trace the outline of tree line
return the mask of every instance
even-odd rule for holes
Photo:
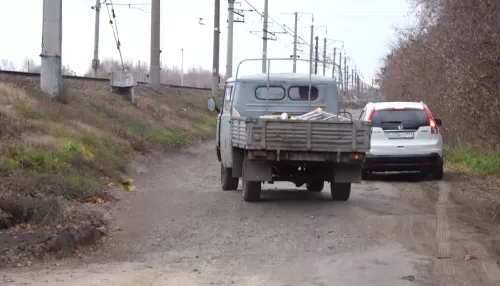
[[[129,71],[136,72],[138,81],[142,81],[147,82],[149,77],[149,64],[145,61],[139,61],[135,62],[129,61],[122,62],[118,60],[110,58],[106,58],[101,61],[96,77],[105,78],[109,78],[110,72],[121,70],[124,68]],[[201,67],[192,67],[184,71],[183,81],[185,86],[210,88],[212,83],[212,75],[210,70],[205,69]],[[0,61],[0,70],[14,70],[26,72],[40,73],[40,65],[36,63],[33,59],[27,57],[22,63],[20,67],[18,67],[11,61],[4,59]],[[161,80],[163,84],[181,85],[182,81],[182,70],[176,66],[168,67],[170,66],[163,65],[161,71]],[[78,75],[68,66],[63,66],[62,71],[63,75]],[[91,67],[90,66],[87,71],[83,76],[91,77],[95,76]],[[221,82],[223,79],[221,75]]]
[[[391,51],[383,60],[383,64],[378,75],[378,82],[387,100],[423,101],[429,105],[435,116],[443,119],[443,127],[448,138],[458,143],[473,144],[480,142],[496,145],[500,140],[500,22],[497,17],[500,13],[500,1],[492,0],[410,0],[413,6],[419,23],[409,28],[397,31],[397,40]]]

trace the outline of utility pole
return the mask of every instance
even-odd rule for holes
[[[182,47],[181,52],[181,86],[184,86],[184,50]]]
[[[346,95],[348,98],[349,92],[349,68],[347,65],[346,69],[345,73],[346,71]]]
[[[327,53],[326,49],[327,43],[327,39],[325,36],[324,40],[324,44],[323,57],[323,76],[326,76],[326,65]]]
[[[151,35],[150,68],[150,84],[152,89],[159,92],[160,86],[160,52],[161,54],[160,45],[160,25],[161,21],[160,16],[161,7],[160,0],[152,0],[151,13]]]
[[[332,73],[332,77],[335,81],[335,77],[336,61],[336,46],[333,51],[333,62]]]
[[[56,97],[60,95],[62,88],[62,4],[62,0],[43,0],[43,15],[42,38],[41,66],[40,79],[40,89],[50,97]]]
[[[219,55],[220,33],[220,0],[215,0],[214,13],[214,28],[213,51],[213,58],[212,81],[212,95],[214,96],[218,94],[219,90]]]
[[[228,0],[228,26],[227,45],[226,74],[226,78],[228,78],[232,77],[232,71],[233,51],[233,34],[234,28],[233,30],[234,20],[234,4],[235,0]]]
[[[352,69],[351,76],[351,86],[353,90],[354,88],[354,78],[355,72],[354,74],[354,69]]]
[[[319,39],[317,35],[315,38],[315,74],[317,74],[318,60],[319,60],[318,57],[318,41]]]
[[[267,39],[268,31],[268,0],[265,0],[264,8],[264,12],[263,31],[263,42],[262,61],[262,73],[266,73],[267,71],[267,43],[268,37]]]
[[[100,64],[99,59],[99,41],[100,21],[100,11],[101,5],[100,0],[96,0],[96,3],[94,8],[95,10],[95,30],[94,51],[94,57],[92,62],[93,76],[97,77],[98,72]]]
[[[140,60],[138,60],[137,63],[137,81],[141,81],[141,73]]]
[[[340,81],[342,88],[343,93],[345,88],[344,83],[344,77],[342,71],[342,52],[340,52],[339,55],[339,83]]]
[[[298,13],[296,12],[293,14],[295,15],[294,34],[294,39],[293,58],[293,73],[296,73],[297,52],[297,44],[298,30],[297,25],[298,27]]]
[[[310,65],[309,74],[311,75],[313,72],[313,50],[314,32],[314,25],[311,25],[310,45],[310,55],[309,59],[310,61]]]

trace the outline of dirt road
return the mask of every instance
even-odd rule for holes
[[[270,190],[263,192],[261,203],[244,203],[240,191],[222,192],[219,185],[219,166],[213,149],[214,143],[208,142],[185,149],[156,163],[144,159],[133,164],[132,175],[136,178],[137,192],[127,194],[118,204],[113,225],[120,227],[122,231],[113,232],[99,251],[79,260],[0,272],[0,285],[217,285],[427,285],[500,285],[500,274],[494,251],[497,241],[491,238],[498,233],[492,225],[475,226],[464,221],[464,216],[474,217],[465,207],[450,199],[455,190],[451,182],[419,181],[415,178],[387,177],[354,185],[349,202],[332,202],[326,185],[324,192],[319,194],[297,191],[292,184],[264,185]],[[478,254],[478,259],[464,260],[467,254]]]

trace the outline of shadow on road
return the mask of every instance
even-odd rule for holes
[[[367,181],[397,182],[405,182],[414,183],[430,181],[434,181],[427,175],[416,172],[409,172],[407,173],[373,173],[368,175]],[[454,172],[445,172],[444,176],[442,180],[448,182],[455,182],[466,181],[467,177],[465,173],[453,171]]]
[[[285,189],[273,190],[275,189],[267,190],[262,190],[260,202],[302,202],[306,201],[315,202],[332,202],[329,191],[325,185],[325,189],[320,193],[315,193],[309,192],[305,190],[289,189]]]
[[[426,181],[430,180],[427,176],[420,173],[413,173],[407,172],[409,173],[373,173],[368,175],[368,179],[365,181],[375,181],[396,182],[419,182]]]

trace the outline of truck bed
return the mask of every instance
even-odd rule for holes
[[[249,150],[271,150],[313,152],[357,152],[364,153],[368,152],[370,148],[371,126],[368,122],[356,120],[350,121],[322,120],[288,120],[261,118],[231,117],[232,139],[232,146]]]

